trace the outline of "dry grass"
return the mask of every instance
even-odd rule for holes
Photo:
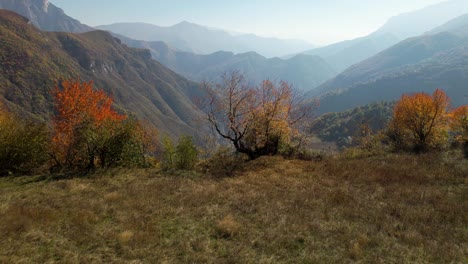
[[[317,162],[263,158],[247,165],[236,177],[223,179],[170,177],[143,170],[109,172],[89,178],[58,180],[37,177],[9,178],[0,179],[0,262],[11,263],[47,262],[82,263],[100,262],[111,263],[316,263],[356,262],[373,263],[468,263],[468,246],[467,161],[441,156],[396,156],[360,157],[359,156],[332,158]]]

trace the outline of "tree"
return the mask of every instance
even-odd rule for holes
[[[106,167],[144,162],[144,155],[151,143],[151,139],[140,123],[116,112],[112,107],[113,100],[103,90],[93,90],[93,82],[63,81],[60,86],[56,86],[53,95],[55,100],[56,114],[53,119],[54,134],[52,142],[54,147],[54,158],[60,167],[74,168],[90,170],[96,167],[98,162],[101,167]]]
[[[391,137],[392,141],[399,143],[400,147],[403,145],[408,147],[417,152],[421,152],[439,146],[444,143],[446,138],[448,129],[447,122],[447,109],[449,105],[449,99],[443,90],[438,89],[431,95],[424,93],[418,93],[411,95],[403,95],[400,100],[396,103],[394,110],[394,115],[389,127],[393,136]]]
[[[281,144],[288,144],[296,137],[302,136],[301,129],[306,122],[303,122],[310,116],[313,104],[307,105],[303,103],[298,95],[287,82],[281,82],[277,85],[268,80],[263,81],[260,86],[254,87],[248,85],[243,75],[235,72],[228,75],[223,75],[221,84],[212,85],[205,83],[208,101],[206,106],[207,119],[217,133],[223,138],[231,142],[235,148],[237,152],[246,154],[251,159],[255,159],[263,155],[276,155]]]

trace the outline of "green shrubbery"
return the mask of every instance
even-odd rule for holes
[[[164,149],[162,161],[162,169],[166,171],[176,170],[175,171],[181,170],[186,171],[193,170],[195,166],[198,161],[198,152],[197,148],[193,142],[192,137],[188,136],[184,136],[180,137],[178,141],[177,146],[175,146],[172,140],[166,135],[163,140],[163,145]]]
[[[0,112],[0,175],[14,174],[19,173],[28,173],[37,168],[41,167],[48,159],[48,152],[49,132],[44,124],[38,124],[31,122],[23,121],[5,112]]]

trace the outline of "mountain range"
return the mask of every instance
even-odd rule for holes
[[[443,88],[451,98],[454,106],[466,104],[468,93],[468,20],[466,14],[446,23],[442,26],[434,29],[432,34],[427,34],[405,40],[378,54],[351,67],[319,87],[308,95],[319,94],[321,98],[320,113],[342,111],[358,106],[378,101],[388,101],[397,99],[404,93],[425,91],[430,93],[437,88]]]
[[[169,27],[163,27],[155,25],[143,23],[119,23],[108,25],[103,25],[95,28],[110,31],[136,40],[151,41],[161,41],[165,42],[172,47],[177,50],[200,54],[209,54],[220,51],[227,51],[235,53],[255,52],[267,57],[278,57],[293,53],[297,53],[311,48],[314,46],[304,41],[296,40],[286,40],[274,38],[267,38],[261,37],[251,34],[232,34],[224,30],[214,29],[191,23],[185,21]]]
[[[0,101],[10,109],[22,115],[46,120],[53,111],[50,91],[60,79],[71,78],[95,81],[96,87],[103,88],[114,96],[119,111],[147,120],[164,132],[176,136],[182,134],[200,135],[201,131],[197,126],[201,111],[193,104],[191,99],[202,95],[203,91],[195,81],[216,79],[223,71],[239,70],[255,81],[267,78],[274,80],[283,79],[302,89],[318,88],[309,92],[308,97],[320,97],[319,113],[343,111],[374,102],[395,100],[404,93],[424,91],[431,92],[438,87],[446,90],[454,106],[467,103],[468,63],[468,13],[450,20],[433,16],[432,28],[427,28],[429,24],[417,23],[417,18],[426,15],[439,8],[452,15],[464,11],[465,1],[453,0],[392,19],[378,31],[366,37],[324,47],[308,53],[320,52],[320,56],[303,54],[291,56],[287,59],[267,58],[253,51],[236,54],[232,52],[219,51],[208,54],[198,54],[181,49],[160,41],[136,40],[102,31],[88,31],[93,29],[66,15],[60,8],[44,0],[0,0],[0,7],[11,9],[24,15],[27,19],[7,11],[0,11]],[[415,30],[405,29],[398,32],[398,21],[404,21],[410,18],[415,19]],[[200,26],[185,22],[179,25],[180,29]],[[451,2],[461,4],[456,12],[450,6]],[[419,34],[413,38],[398,41],[409,34]],[[232,35],[222,31],[204,28],[211,32]],[[32,25],[46,31],[64,31],[59,33],[40,31]],[[352,65],[337,74],[347,64]],[[65,32],[88,32],[75,34]],[[193,50],[186,40],[187,48]],[[341,65],[336,69],[333,65]]]
[[[345,70],[347,68],[378,53],[407,38],[420,35],[458,16],[468,13],[468,1],[464,0],[450,0],[415,11],[396,16],[390,19],[378,30],[367,36],[351,40],[344,41],[323,47],[317,48],[303,52],[304,54],[315,55],[322,57],[332,66],[339,71]]]
[[[321,58],[317,56],[300,54],[290,59],[271,58],[269,59],[254,52],[250,52],[239,54],[221,51],[206,55],[201,55],[177,50],[171,47],[164,42],[156,42],[138,41],[119,35],[114,35],[124,43],[132,47],[142,48],[150,50],[153,58],[172,70],[192,80],[199,81],[213,81],[217,80],[225,73],[236,71],[240,72],[246,76],[251,82],[258,83],[266,79],[286,81],[294,85],[294,87],[300,90],[309,91],[338,74],[330,65]]]
[[[49,119],[53,110],[50,92],[59,81],[65,79],[80,79],[84,81],[93,80],[96,87],[103,89],[113,97],[118,110],[154,124],[161,132],[175,136],[183,134],[200,135],[201,131],[197,126],[201,113],[191,100],[202,93],[199,85],[180,76],[152,59],[149,50],[129,48],[106,31],[94,31],[83,34],[43,32],[32,26],[25,18],[7,10],[0,10],[0,66],[0,101],[9,109],[23,116],[32,116],[39,119]]]

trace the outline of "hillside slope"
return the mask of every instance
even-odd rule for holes
[[[444,32],[433,35],[424,35],[403,41],[371,58],[353,66],[329,81],[320,86],[315,92],[321,95],[321,103],[320,112],[331,112],[347,110],[357,106],[380,101],[389,101],[397,99],[404,93],[425,91],[430,93],[437,88],[443,88],[452,100],[452,104],[455,106],[467,103],[468,63],[468,35],[460,35],[461,27],[455,27],[456,32]]]
[[[17,13],[29,19],[32,24],[44,31],[70,32],[80,33],[90,31],[95,29],[81,23],[77,20],[66,15],[63,10],[54,5],[47,0],[0,0],[0,9],[6,9]]]
[[[276,157],[265,157],[250,163],[233,178],[220,174],[214,179],[207,176],[185,177],[158,174],[153,170],[134,170],[114,171],[93,176],[69,179],[51,176],[0,178],[0,261],[4,263],[76,263],[158,263],[162,260],[172,263],[442,263],[466,263],[466,228],[468,220],[464,212],[468,211],[466,179],[468,172],[468,161],[449,155],[385,155],[365,158],[350,154],[346,157],[326,158],[320,162],[287,160]]]
[[[23,115],[31,115],[41,119],[48,119],[52,111],[52,103],[50,91],[59,80],[69,78],[87,80],[94,80],[96,87],[104,89],[114,97],[118,108],[122,111],[128,111],[141,119],[149,121],[162,131],[174,135],[187,134],[196,135],[200,132],[194,126],[200,113],[192,103],[190,98],[201,94],[198,85],[180,76],[153,60],[148,50],[129,48],[106,32],[97,31],[81,34],[41,32],[27,23],[26,19],[14,13],[3,10],[0,13],[0,39],[5,40],[0,43],[0,100],[9,108]]]
[[[323,58],[339,71],[341,71],[353,65],[373,56],[399,42],[408,38],[418,36],[456,17],[468,12],[468,1],[464,0],[450,0],[438,4],[432,5],[422,9],[402,14],[391,18],[383,26],[373,33],[364,37],[341,42],[303,52],[306,54],[315,55]]]

